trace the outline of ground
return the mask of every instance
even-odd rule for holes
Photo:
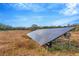
[[[66,55],[70,56],[74,55],[72,56],[79,56],[79,52],[78,49],[74,51],[72,50],[62,50],[64,51],[56,50],[50,51],[44,47],[42,46],[41,46],[34,41],[26,35],[29,31],[30,33],[30,30],[11,30],[7,31],[1,31],[0,34],[0,55],[3,56],[18,56],[16,55],[21,56],[30,56],[28,55],[33,56],[42,56],[40,55],[45,56],[57,56],[61,55],[62,57],[62,55],[66,56]],[[78,44],[79,38],[79,31],[74,31],[76,32],[71,32],[71,36],[72,34],[71,39],[75,44],[79,45]]]

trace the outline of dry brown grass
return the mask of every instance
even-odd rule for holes
[[[10,31],[0,32],[0,55],[4,56],[2,55],[9,56],[15,56],[19,55],[20,56],[29,56],[30,55],[35,56],[39,55],[42,56],[40,55],[45,56],[49,56],[52,55],[50,56],[59,55],[72,55],[70,56],[75,55],[79,55],[79,51],[53,51],[51,52],[46,49],[43,47],[39,45],[34,41],[33,41],[26,35],[29,31],[30,33],[30,30],[14,30]],[[75,41],[76,42],[77,41],[78,43],[79,39],[79,32],[72,32],[72,34],[71,39]]]

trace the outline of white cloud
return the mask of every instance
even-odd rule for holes
[[[32,3],[16,3],[14,4],[9,4],[9,5],[18,10],[30,10],[34,12],[43,12],[41,11],[46,12],[44,11],[49,12],[54,12],[52,11],[57,12],[57,10],[53,9],[58,7],[58,4],[54,4],[52,3],[48,4],[44,4]]]
[[[68,16],[76,15],[78,13],[77,6],[79,4],[75,3],[69,3],[64,5],[67,7],[59,13],[61,13]]]
[[[30,10],[36,12],[44,11],[46,9],[44,7],[39,5],[39,4],[27,3],[17,3],[15,4],[11,4],[9,5],[19,10]]]
[[[77,15],[76,17],[64,18],[59,19],[54,21],[53,23],[52,21],[52,25],[66,25],[73,21],[78,20],[79,18]]]

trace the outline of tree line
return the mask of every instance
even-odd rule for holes
[[[0,23],[0,30],[32,30],[33,31],[34,30],[41,29],[54,28],[60,28],[67,27],[71,27],[71,26],[76,28],[74,29],[78,31],[79,29],[79,24],[75,24],[71,25],[68,24],[67,26],[39,26],[35,24],[34,24],[30,27],[13,27],[9,25],[7,25]]]

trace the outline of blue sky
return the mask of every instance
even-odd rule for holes
[[[20,26],[23,27],[21,26],[25,27],[23,26],[28,27],[32,25],[32,24],[36,24],[40,26],[49,26],[56,25],[56,26],[60,25],[75,24],[79,24],[79,4],[77,3],[5,3],[1,4],[0,2],[0,23],[1,23],[9,25],[16,27]]]

